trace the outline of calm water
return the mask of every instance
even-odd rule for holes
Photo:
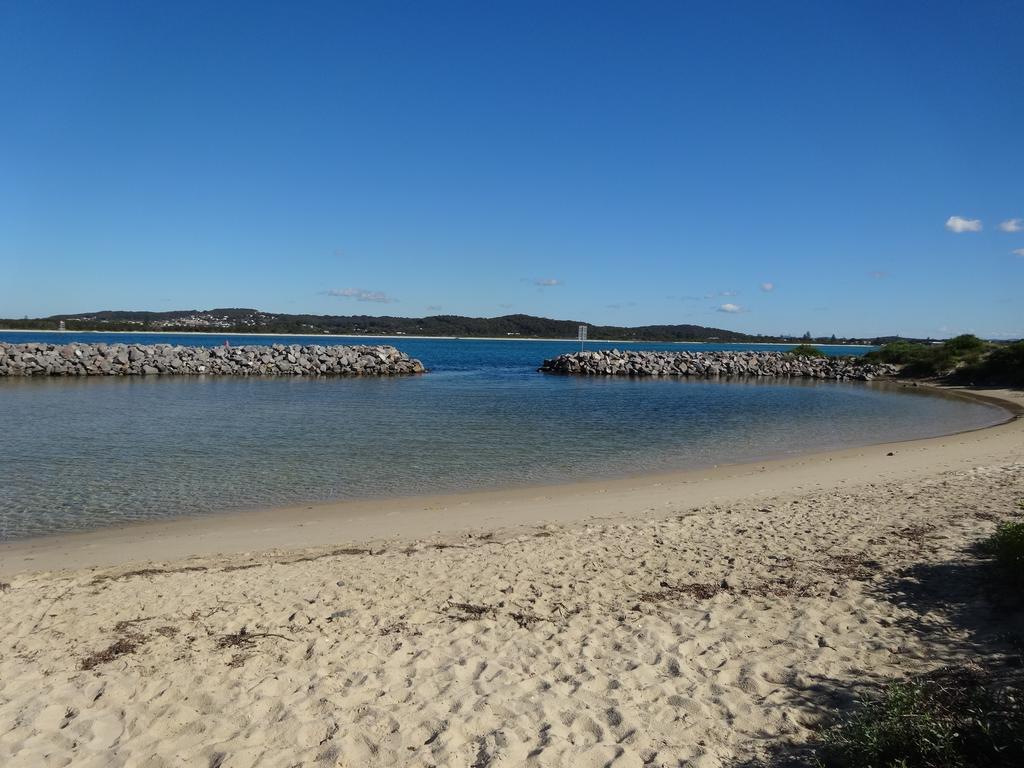
[[[397,339],[389,342],[423,361],[432,373],[421,377],[386,379],[212,378],[0,379],[0,540],[163,517],[318,500],[400,495],[555,482],[717,464],[821,449],[926,436],[1002,421],[1002,410],[931,394],[899,392],[887,385],[574,378],[547,376],[534,372],[543,358],[579,347],[575,342],[558,342]],[[121,341],[222,344],[224,336],[61,334],[58,340]],[[322,337],[263,339],[260,343],[350,343],[354,340]],[[57,334],[0,333],[1,341],[52,340]],[[643,345],[638,348],[707,349],[705,345]],[[232,336],[233,345],[251,342]]]

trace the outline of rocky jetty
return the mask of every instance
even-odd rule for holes
[[[10,344],[0,342],[0,376],[131,376],[144,375],[319,376],[390,376],[423,373],[425,369],[421,362],[390,346],[293,345],[210,347],[177,346],[168,344],[143,345],[135,344],[92,344],[78,343],[59,345],[40,343]]]
[[[724,376],[741,377],[788,377],[841,380],[869,380],[894,376],[897,370],[894,365],[869,363],[854,357],[816,357],[794,356],[778,352],[720,351],[696,352],[623,351],[613,350],[575,352],[545,360],[539,371],[549,373],[573,375],[638,376],[683,376],[705,378]]]

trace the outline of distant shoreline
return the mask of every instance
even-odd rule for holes
[[[73,334],[82,334],[137,335],[141,334],[162,335],[256,337],[315,338],[406,339],[478,341],[514,341],[565,342],[579,343],[576,338],[524,337],[489,337],[355,334],[305,334],[283,333],[253,333],[206,331],[164,331],[158,330],[134,331],[68,330],[8,329],[0,329],[0,333],[31,333],[60,335]],[[804,342],[738,342],[704,341],[643,341],[619,339],[588,339],[586,343],[657,344],[729,344],[753,346],[797,346]],[[812,343],[813,346],[863,348],[872,348],[876,346],[871,344]]]

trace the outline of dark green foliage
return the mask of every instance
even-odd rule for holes
[[[826,768],[997,768],[1024,765],[1024,714],[1021,697],[1024,692],[1019,669],[996,674],[973,666],[946,668],[916,679],[887,686],[879,698],[861,703],[852,713],[826,733],[818,764]]]
[[[1019,586],[1024,586],[1024,522],[1018,521],[1010,521],[1000,524],[995,533],[981,543],[981,548],[983,552],[992,557],[996,565],[1004,575],[1007,581]]]
[[[971,334],[965,334],[950,339],[943,343],[944,348],[954,356],[961,359],[967,359],[971,357],[978,357],[985,351],[988,345],[985,341]]]
[[[986,342],[973,335],[961,335],[940,344],[928,344],[905,341],[895,341],[865,355],[865,360],[903,365],[902,375],[912,377],[925,377],[948,376],[957,383],[1014,386],[1024,385],[1024,341],[1003,344]]]
[[[60,321],[65,320],[67,330],[146,331],[200,331],[216,333],[239,332],[275,334],[400,335],[473,337],[575,339],[580,322],[573,320],[558,320],[519,314],[488,318],[478,318],[450,315],[437,315],[425,317],[307,315],[273,314],[245,308],[219,308],[204,311],[188,310],[161,312],[131,311],[104,311],[75,315],[55,315],[49,318],[0,320],[0,328],[56,330]],[[588,325],[590,339],[683,342],[687,341],[722,342],[779,341],[781,337],[754,335],[698,325],[682,324],[633,327]],[[197,316],[212,318],[217,324],[197,325],[189,322]]]
[[[986,357],[967,367],[962,374],[962,378],[977,384],[992,384],[1008,386],[1024,386],[1024,340],[1013,343],[995,346]]]
[[[920,343],[904,341],[894,341],[886,344],[879,349],[867,353],[864,357],[873,361],[896,364],[906,364],[914,361],[926,355],[932,347]]]
[[[814,357],[827,357],[826,353],[814,346],[809,344],[801,344],[786,352],[786,354],[791,356]]]
[[[946,373],[955,367],[955,359],[952,352],[945,344],[933,345],[901,341],[887,344],[880,349],[867,353],[864,358],[872,361],[896,364],[904,366],[903,373],[908,376],[923,377],[935,376]]]

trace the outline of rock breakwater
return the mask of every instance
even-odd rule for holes
[[[869,380],[894,376],[897,370],[894,365],[869,363],[854,357],[816,357],[794,356],[778,352],[754,352],[720,351],[696,352],[622,351],[612,350],[576,352],[545,360],[539,370],[548,373],[572,375],[639,376],[681,376],[705,378],[722,376],[745,377],[788,377],[843,380]]]
[[[391,376],[424,373],[423,364],[392,346],[288,345],[221,347],[199,347],[164,344],[147,345],[133,344],[95,344],[75,343],[63,345],[40,343],[10,344],[0,342],[0,376],[129,376],[142,375],[321,376]]]

